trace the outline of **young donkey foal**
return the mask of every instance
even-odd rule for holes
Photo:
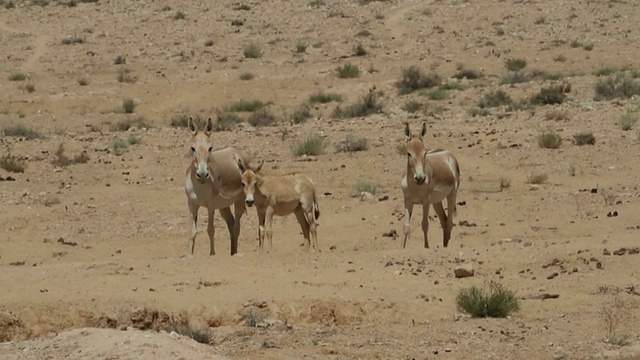
[[[264,161],[254,170],[248,169],[239,161],[239,166],[242,171],[242,182],[247,206],[256,206],[259,223],[259,250],[263,250],[265,234],[269,244],[269,249],[272,250],[272,221],[274,215],[285,216],[294,213],[301,227],[305,241],[305,247],[308,251],[311,244],[310,233],[313,239],[313,248],[318,251],[317,223],[320,213],[314,184],[312,180],[303,174],[293,174],[268,176],[259,173],[264,163]]]
[[[229,231],[231,242],[231,256],[238,252],[238,239],[240,231],[240,220],[245,210],[241,179],[242,174],[237,164],[245,161],[243,157],[236,149],[229,147],[214,151],[212,146],[209,142],[209,137],[213,127],[211,119],[209,118],[204,130],[199,130],[191,117],[188,122],[188,127],[192,134],[191,147],[192,161],[186,171],[186,177],[184,187],[187,198],[191,221],[190,254],[193,255],[197,230],[198,211],[201,206],[207,208],[208,214],[208,221],[207,230],[210,242],[210,255],[215,255],[214,238],[215,231],[214,224],[214,213],[217,208],[226,223]],[[235,217],[232,215],[230,207],[233,203],[234,207]]]
[[[443,230],[443,246],[447,247],[450,239],[453,225],[453,216],[456,210],[456,198],[460,182],[460,170],[457,160],[451,152],[445,150],[437,149],[427,151],[423,143],[423,139],[427,131],[425,122],[423,122],[420,134],[416,136],[411,134],[408,122],[405,127],[405,133],[407,141],[407,167],[402,179],[401,186],[404,196],[405,218],[403,248],[405,248],[410,233],[410,222],[413,210],[415,204],[422,205],[423,209],[422,228],[424,235],[424,247],[428,248],[429,207],[432,203],[439,219]],[[444,212],[443,201],[447,198],[447,213]]]

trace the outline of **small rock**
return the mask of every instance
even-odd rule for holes
[[[608,256],[612,253],[611,252],[605,248],[603,251],[603,255]]]
[[[626,254],[627,253],[627,249],[625,248],[621,248],[613,252],[614,255],[621,256]]]
[[[640,247],[636,247],[634,248],[628,249],[628,254],[631,255],[636,254],[640,254]]]
[[[377,200],[381,201],[384,201],[389,200],[389,196],[387,195],[385,195],[381,197]]]
[[[550,280],[558,276],[559,274],[556,272],[554,272],[554,273],[546,277]]]
[[[397,231],[394,229],[391,230],[382,234],[383,237],[390,237],[394,239],[396,239],[398,236]]]
[[[457,266],[454,269],[454,274],[456,278],[461,278],[470,277],[474,276],[474,271],[473,266],[470,262],[469,264],[465,264]]]

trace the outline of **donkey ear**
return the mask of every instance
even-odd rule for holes
[[[411,138],[411,133],[409,125],[408,121],[407,123],[406,121],[405,126],[404,133],[407,140]]]
[[[243,174],[246,170],[245,163],[244,165],[244,160],[238,154],[234,154],[234,157],[236,161],[238,167]]]
[[[205,128],[205,132],[208,136],[213,130],[213,123],[211,118],[209,117],[207,121],[207,123]]]
[[[424,122],[423,121],[421,130],[420,135],[420,139],[423,139],[424,137],[427,133],[427,129],[426,122]]]
[[[262,168],[264,164],[264,158],[260,163],[254,170],[255,173],[261,172],[260,171]]]
[[[197,127],[193,119],[194,118],[189,117],[187,125],[190,132],[191,132],[195,135],[197,132]]]

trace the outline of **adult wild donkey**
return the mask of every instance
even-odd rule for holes
[[[193,256],[197,229],[198,209],[204,206],[208,211],[208,223],[207,230],[210,242],[210,255],[215,255],[214,238],[215,231],[214,224],[214,213],[217,208],[227,224],[231,240],[231,256],[238,252],[238,241],[240,230],[240,220],[245,210],[244,200],[245,200],[241,179],[242,174],[238,166],[239,161],[244,164],[245,159],[236,149],[229,147],[214,151],[209,139],[213,126],[211,118],[209,118],[203,130],[199,130],[191,117],[188,122],[188,128],[192,134],[191,147],[192,161],[187,170],[184,188],[188,201],[191,223],[190,252]],[[230,209],[230,205],[234,205],[235,219]]]
[[[443,230],[443,246],[447,247],[450,239],[453,225],[453,216],[456,210],[456,198],[460,182],[460,170],[457,160],[451,152],[439,149],[427,150],[424,145],[423,139],[427,132],[426,124],[424,121],[419,136],[412,135],[408,123],[404,126],[407,143],[407,167],[402,179],[401,186],[404,196],[405,218],[403,248],[405,248],[410,233],[410,222],[413,210],[415,204],[422,205],[423,209],[422,228],[424,235],[424,247],[428,248],[429,209],[432,203],[439,219]],[[444,210],[443,202],[447,198],[447,215]]]

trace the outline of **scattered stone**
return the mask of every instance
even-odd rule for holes
[[[25,265],[25,261],[17,261],[9,263],[9,265],[14,266],[21,266]]]
[[[393,261],[388,261],[385,265],[385,267],[393,266],[394,265]]]
[[[15,178],[14,178],[10,176],[9,176],[5,178],[4,178],[0,176],[0,181],[15,181]]]
[[[631,255],[636,254],[640,254],[640,247],[633,247],[635,248],[628,249],[628,254]]]
[[[454,274],[456,278],[463,278],[470,277],[474,276],[474,271],[473,266],[470,262],[469,264],[465,264],[457,266],[454,269]]]
[[[383,237],[390,237],[394,239],[396,239],[398,236],[397,231],[394,229],[391,230],[382,234]]]
[[[612,211],[614,212],[609,212],[607,213],[607,217],[616,217],[618,216],[618,212],[616,211]]]
[[[603,255],[607,256],[611,255],[611,252],[605,248],[603,251]]]
[[[627,249],[625,248],[621,248],[613,252],[614,255],[621,256],[626,254],[627,253]]]
[[[65,238],[60,237],[57,241],[57,243],[64,245],[71,246],[77,246],[77,243],[75,242],[68,242],[63,239]]]
[[[336,250],[338,248],[334,245],[333,245],[328,249],[332,250]]]
[[[559,274],[556,272],[554,272],[554,273],[546,277],[550,280],[558,276]]]
[[[541,294],[533,294],[525,295],[521,296],[521,299],[526,300],[538,300],[553,299],[557,299],[561,295],[557,294],[543,293]]]
[[[389,196],[387,195],[385,195],[381,197],[377,200],[381,201],[384,201],[389,200]]]
[[[472,227],[476,227],[477,225],[476,223],[467,221],[468,220],[462,220],[457,224],[460,226]]]

